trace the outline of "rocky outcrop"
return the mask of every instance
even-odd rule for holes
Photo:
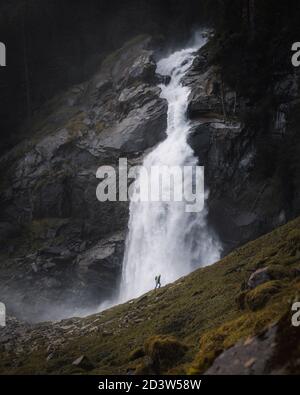
[[[250,337],[243,341],[241,341],[229,349],[225,351],[215,360],[213,364],[205,373],[205,375],[256,375],[267,374],[276,375],[297,374],[300,368],[299,360],[298,356],[299,352],[298,328],[291,325],[290,320],[290,314],[286,313],[277,324],[271,326],[265,330],[258,336]]]
[[[99,182],[96,178],[96,170],[102,165],[117,167],[119,158],[126,157],[130,163],[138,163],[144,151],[152,147],[165,137],[167,110],[166,100],[160,98],[160,90],[157,86],[158,77],[155,72],[154,50],[151,39],[145,36],[139,36],[108,57],[102,64],[97,74],[87,82],[74,87],[47,103],[37,115],[33,124],[31,138],[20,144],[0,159],[1,184],[0,195],[2,210],[0,220],[1,243],[0,300],[7,303],[8,309],[22,318],[35,318],[51,319],[64,316],[64,310],[79,305],[85,308],[94,307],[116,290],[119,278],[124,247],[125,232],[128,220],[128,202],[99,202],[96,197],[96,189]]]
[[[271,280],[272,279],[269,272],[269,268],[267,267],[256,270],[254,273],[251,274],[251,275],[247,283],[247,284],[250,289],[254,289],[255,288],[259,285],[263,284]]]
[[[297,154],[300,148],[299,134],[297,132],[300,93],[299,88],[299,71],[289,70],[274,75],[275,82],[269,86],[263,103],[257,104],[252,96],[244,94],[230,87],[223,76],[227,71],[228,65],[213,59],[212,53],[219,50],[217,40],[212,40],[199,51],[189,72],[182,82],[191,88],[188,109],[192,130],[189,141],[199,159],[199,163],[205,166],[206,185],[209,192],[209,222],[217,231],[223,244],[225,254],[233,248],[266,232],[294,217],[299,215],[299,200],[300,190]],[[270,106],[271,99],[275,106]]]

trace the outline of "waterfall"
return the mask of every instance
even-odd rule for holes
[[[130,203],[129,229],[124,257],[119,302],[123,302],[147,292],[154,287],[154,279],[156,275],[161,274],[162,285],[172,282],[198,267],[211,264],[219,259],[221,248],[219,243],[209,231],[206,220],[207,212],[206,208],[199,213],[186,213],[183,202],[169,201],[153,202],[137,201],[136,196]],[[203,37],[190,47],[176,52],[158,62],[157,73],[172,76],[169,85],[160,85],[161,91],[161,97],[167,99],[168,107],[167,138],[145,157],[143,165],[147,169],[153,166],[172,166],[197,165],[197,160],[187,140],[190,129],[190,124],[187,118],[186,114],[190,89],[180,83],[182,78],[191,66],[195,56],[195,50],[199,49],[206,42]],[[143,182],[141,173],[135,183]],[[136,187],[135,194],[140,193]]]

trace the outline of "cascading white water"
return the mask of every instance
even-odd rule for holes
[[[172,282],[182,276],[187,274],[197,267],[210,264],[219,259],[221,249],[219,243],[209,231],[206,223],[207,209],[197,213],[187,213],[185,209],[185,202],[147,202],[141,201],[137,203],[136,198],[130,204],[129,230],[123,264],[122,279],[119,298],[119,302],[123,302],[147,292],[154,287],[154,277],[161,273],[162,285]],[[158,62],[158,74],[171,76],[171,81],[167,86],[161,85],[161,97],[166,99],[168,103],[168,115],[167,138],[145,157],[143,166],[149,169],[153,166],[174,166],[197,165],[197,160],[187,140],[191,125],[187,119],[186,114],[190,89],[180,83],[182,78],[190,67],[194,59],[194,52],[206,42],[202,36],[195,44],[188,48],[176,52]],[[137,179],[136,183],[143,183],[142,179]],[[140,192],[136,187],[135,194]],[[142,173],[138,176],[142,178]]]

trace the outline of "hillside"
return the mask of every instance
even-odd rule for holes
[[[299,329],[291,326],[291,305],[300,291],[300,217],[293,221],[256,240],[245,245],[210,267],[202,268],[175,282],[127,303],[83,319],[74,318],[55,323],[48,322],[34,325],[24,324],[9,318],[7,328],[0,331],[0,372],[11,374],[68,374],[82,374],[187,373],[282,373],[300,373],[299,356],[300,350]]]

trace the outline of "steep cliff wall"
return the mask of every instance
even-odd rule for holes
[[[300,200],[300,170],[298,160],[300,150],[299,125],[299,70],[294,68],[290,63],[291,53],[284,49],[286,59],[281,52],[274,56],[272,67],[266,68],[264,63],[253,71],[253,60],[243,66],[251,54],[247,54],[247,59],[243,55],[235,46],[228,45],[226,58],[222,57],[224,40],[216,35],[199,53],[184,83],[192,87],[188,114],[194,127],[189,141],[206,169],[206,184],[211,193],[208,201],[211,222],[217,230],[225,248],[225,252],[274,228],[299,214]],[[239,63],[231,64],[238,52],[241,56]],[[239,76],[243,74],[243,67],[247,70],[244,77],[247,81],[239,81]],[[231,69],[237,69],[236,74],[231,74]],[[268,63],[268,54],[264,60]]]
[[[160,76],[155,73],[154,44],[148,36],[138,36],[106,59],[99,70],[88,82],[75,86],[47,103],[33,120],[30,136],[1,158],[1,218],[0,222],[2,259],[0,272],[1,286],[0,297],[15,314],[28,318],[38,318],[50,319],[71,314],[78,309],[95,308],[105,299],[117,290],[123,254],[125,236],[128,220],[128,202],[112,202],[100,203],[96,197],[97,180],[96,171],[100,165],[118,166],[119,157],[126,157],[130,164],[139,163],[144,151],[150,148],[165,137],[167,110],[166,100],[159,98],[160,90],[157,86]]]

